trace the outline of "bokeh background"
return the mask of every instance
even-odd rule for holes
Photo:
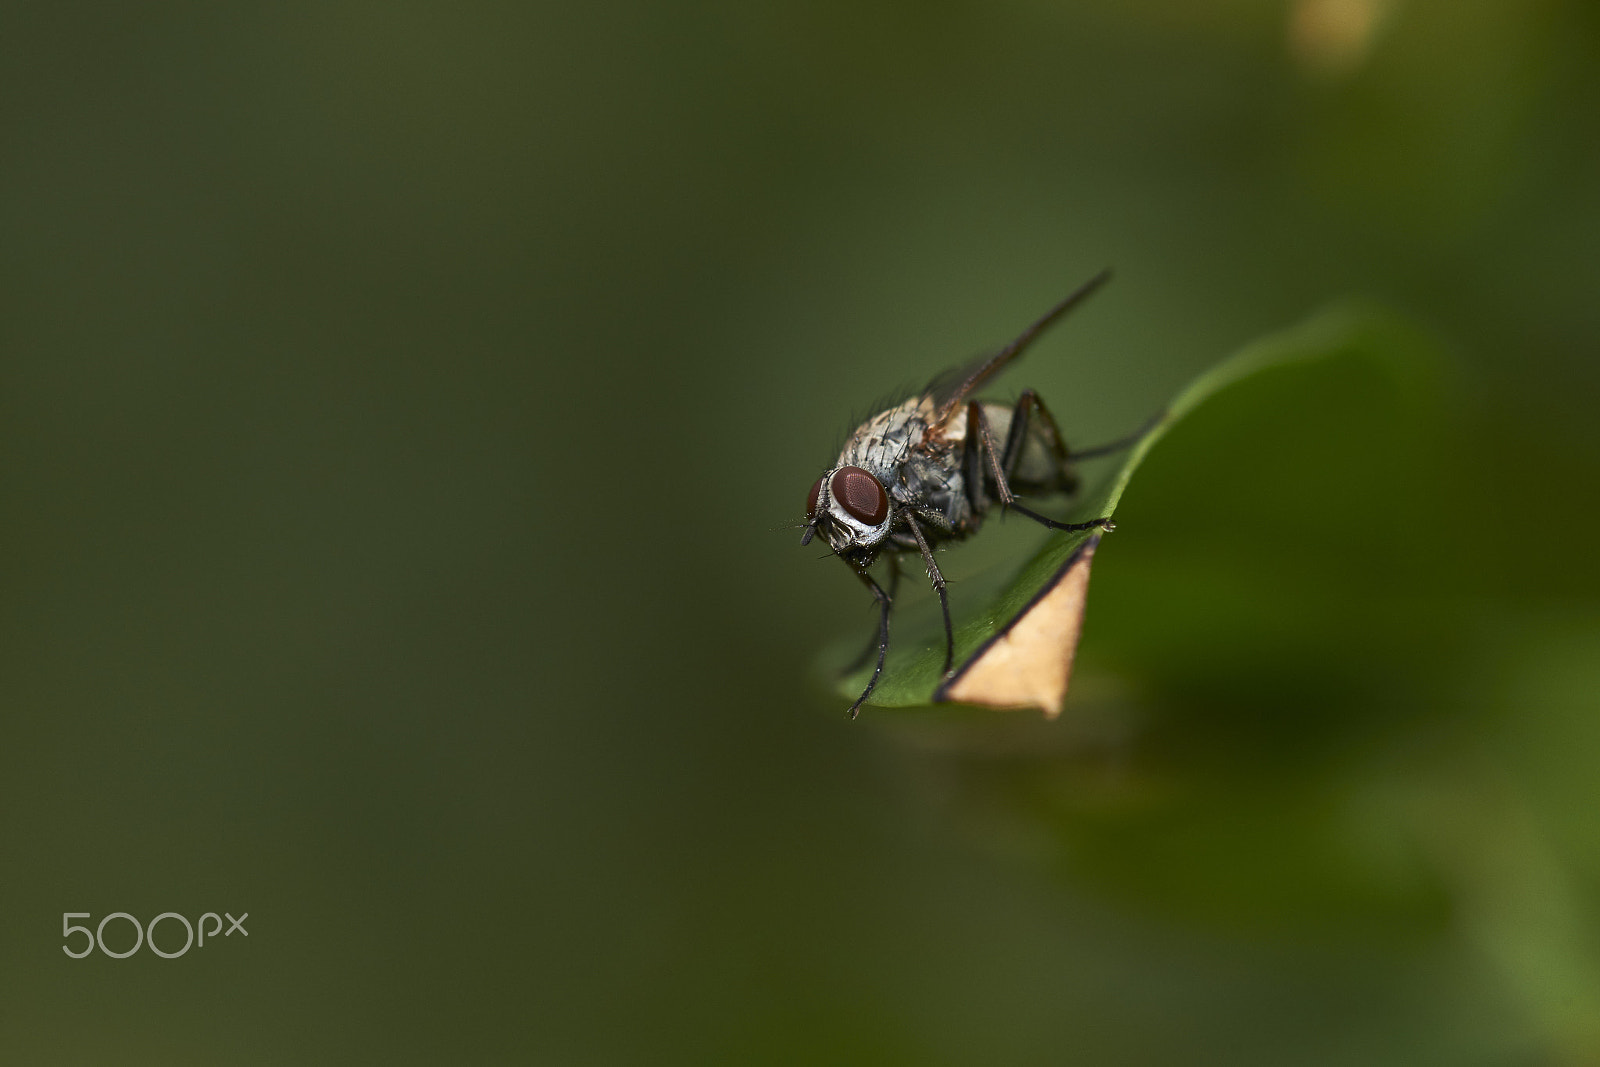
[[[1164,0],[887,3],[333,3],[7,4],[0,22],[0,1054],[14,1063],[1570,1064],[1600,1062],[1600,430],[1600,9],[1586,0]],[[869,712],[852,725],[815,665],[821,649],[872,622],[846,569],[794,543],[805,491],[871,401],[1001,341],[1103,265],[1117,281],[1040,345],[1004,387],[1037,386],[1079,445],[1124,433],[1227,351],[1350,293],[1381,300],[1407,323],[1395,374],[1340,363],[1239,388],[1178,428],[1135,479],[1097,563],[1079,675],[1064,718]],[[59,915],[230,911],[249,929],[175,959],[62,955]],[[1012,523],[947,558],[958,582],[1039,542]]]

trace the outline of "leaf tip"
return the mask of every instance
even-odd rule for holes
[[[1100,539],[1098,534],[1084,541],[1063,563],[1056,574],[1014,618],[988,640],[950,676],[943,680],[932,695],[934,703],[951,702],[997,708],[1039,707],[1052,720],[1060,714],[1070,677],[1082,626],[1090,567]]]

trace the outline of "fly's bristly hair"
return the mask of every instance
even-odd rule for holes
[[[865,413],[859,413],[859,409],[852,408],[852,413],[846,426],[835,433],[831,450],[832,454],[837,455],[842,452],[847,442],[861,426],[879,413],[899,406],[913,397],[923,395],[921,391],[905,385],[882,395],[868,407]]]

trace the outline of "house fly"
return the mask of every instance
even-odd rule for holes
[[[875,670],[848,713],[854,719],[882,676],[889,643],[889,621],[900,574],[900,556],[919,554],[942,608],[945,642],[944,674],[950,676],[953,658],[953,633],[945,580],[933,555],[936,547],[973,536],[994,504],[1015,511],[1053,531],[1115,528],[1108,517],[1073,524],[1053,520],[1021,504],[1018,497],[1074,493],[1079,486],[1072,462],[1116,452],[1137,441],[1139,434],[1091,449],[1069,451],[1052,415],[1032,388],[1023,391],[1013,405],[972,399],[972,394],[1016,360],[1044,330],[1087,298],[1110,278],[1105,270],[1064,298],[1002,349],[938,376],[924,391],[868,419],[850,434],[836,462],[810,487],[802,546],[819,534],[870,590],[880,610],[876,637],[858,663],[877,651]],[[868,571],[881,555],[886,555],[890,571],[887,591]]]

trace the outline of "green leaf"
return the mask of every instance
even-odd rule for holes
[[[1392,334],[1397,324],[1393,316],[1377,309],[1353,304],[1331,308],[1298,325],[1251,343],[1200,375],[1175,397],[1149,431],[1076,501],[1064,520],[1074,522],[1113,515],[1137,468],[1168,430],[1201,404],[1236,383],[1264,371],[1317,360],[1354,349],[1382,349],[1368,343],[1375,334]],[[1063,575],[1064,566],[1098,531],[1048,534],[1039,550],[997,594],[963,612],[959,603],[955,629],[955,661],[958,670]],[[935,630],[909,635],[897,628],[892,631],[891,649],[883,675],[867,704],[884,708],[913,708],[934,705],[943,667],[942,632]],[[863,689],[872,669],[870,664],[841,678],[833,669],[837,693],[852,699]],[[1116,533],[1107,535],[1100,551],[1115,551]],[[834,665],[847,657],[834,649],[826,660]]]

